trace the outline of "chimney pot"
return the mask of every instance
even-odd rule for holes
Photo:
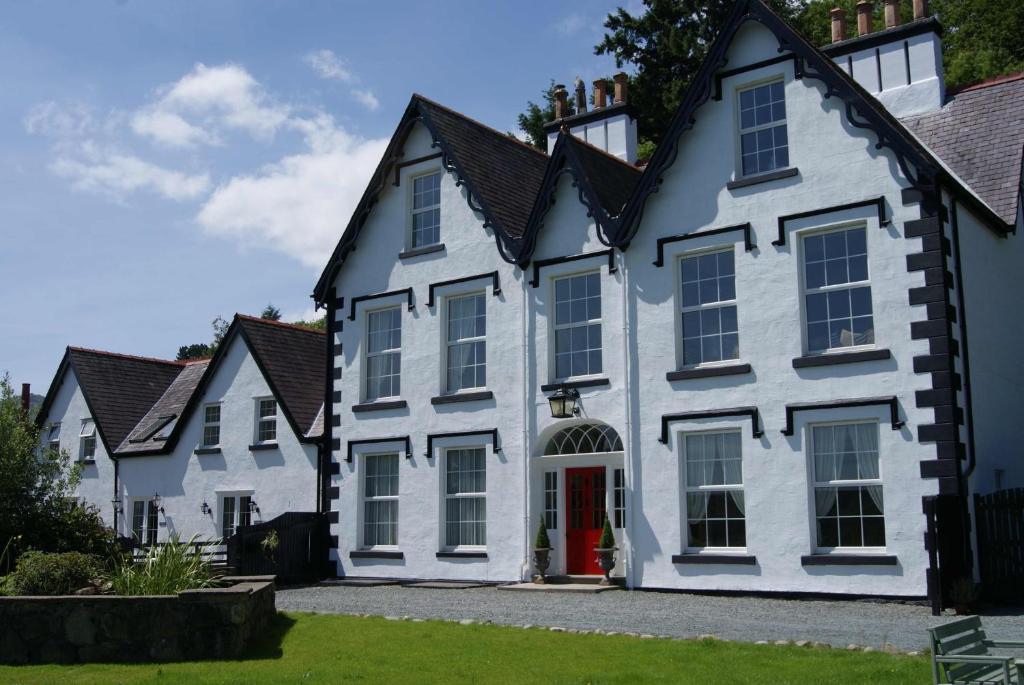
[[[30,383],[23,383],[22,386],[21,398],[22,402],[22,409],[26,416],[28,415],[31,403]]]
[[[846,13],[844,9],[836,7],[830,11],[831,18],[832,38],[832,42],[839,42],[846,39]]]
[[[554,93],[555,99],[555,119],[558,120],[567,117],[569,114],[567,99],[567,92],[564,84],[556,84]]]
[[[913,0],[913,13],[914,19],[920,19],[929,16],[929,7],[928,0]]]
[[[862,0],[856,4],[858,28],[858,35],[863,36],[872,33],[873,15],[873,3],[869,0]]]
[[[628,77],[624,72],[620,72],[613,75],[614,83],[614,104],[626,103],[628,98]]]
[[[603,79],[593,81],[594,110],[601,109],[605,107],[607,103],[607,82]]]
[[[886,28],[892,28],[898,26],[900,23],[900,0],[885,0],[885,6],[884,10],[885,16],[885,24]]]
[[[578,77],[575,80],[575,104],[577,113],[583,113],[587,111],[586,93],[584,81]]]

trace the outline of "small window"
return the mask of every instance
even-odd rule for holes
[[[177,422],[177,417],[173,417],[162,426],[154,436],[153,439],[157,441],[165,441],[169,438],[175,427]]]
[[[416,248],[440,243],[440,197],[441,173],[437,172],[412,179],[412,247]]]
[[[277,412],[277,403],[275,399],[271,398],[261,398],[256,401],[257,407],[256,443],[269,443],[276,442]]]
[[[158,532],[158,508],[151,499],[135,499],[133,503],[132,518],[132,536],[138,545],[151,546],[157,544]]]
[[[847,424],[819,425],[811,427],[817,547],[821,550],[840,548],[885,547],[884,502],[879,467],[878,426],[876,422]]]
[[[764,173],[789,166],[788,139],[783,81],[779,81],[754,87],[739,92],[739,108],[742,176],[748,176]]]
[[[614,477],[613,502],[614,526],[617,530],[625,527],[625,488],[624,469],[620,468],[616,468],[613,473]]]
[[[480,448],[446,450],[445,525],[445,545],[450,548],[469,546],[481,547],[486,545],[486,467],[485,450]]]
[[[96,431],[94,421],[90,419],[84,419],[82,423],[80,434],[80,461],[95,460],[96,444]]]
[[[740,433],[736,431],[686,434],[683,441],[685,472],[686,513],[689,547],[694,548],[742,548],[746,546],[745,517]]]
[[[372,401],[383,398],[400,396],[401,356],[401,311],[399,307],[369,312],[367,316],[366,389],[366,401]]]
[[[222,536],[225,541],[236,533],[238,527],[251,525],[252,509],[252,495],[227,495],[222,497],[221,503],[222,507]]]
[[[875,340],[873,325],[872,302],[867,261],[866,228],[861,227],[810,235],[803,238],[805,301],[807,328],[807,349],[809,353],[826,352],[831,350],[873,344]]]
[[[544,473],[545,523],[546,528],[553,530],[557,529],[558,514],[558,471],[549,471]]]
[[[486,387],[486,298],[482,293],[449,299],[447,303],[448,320],[447,333],[447,392],[453,392],[474,388]]]
[[[739,358],[738,328],[735,281],[734,251],[730,249],[683,258],[681,262],[682,294],[682,340],[683,366],[690,366]]]
[[[47,437],[47,445],[50,450],[60,452],[60,433],[61,425],[59,422],[50,425]]]
[[[204,410],[203,439],[201,444],[205,447],[214,447],[220,445],[220,429],[221,407],[219,403],[205,405]]]
[[[399,543],[397,538],[399,501],[398,480],[399,454],[382,454],[380,455],[367,455],[364,460],[363,495],[364,504],[363,515],[363,547],[389,546],[395,546]]]
[[[593,273],[558,279],[554,281],[555,298],[554,338],[555,378],[560,379],[602,373],[601,287],[599,273]]]

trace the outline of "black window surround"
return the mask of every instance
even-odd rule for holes
[[[352,550],[349,554],[350,559],[356,560],[361,559],[377,559],[404,560],[404,553],[400,551],[368,550]]]
[[[722,71],[715,74],[715,92],[712,99],[720,102],[723,96],[722,83],[723,79],[758,69],[792,60],[794,63],[794,79],[803,79],[803,72],[801,59],[796,55],[792,53],[787,53],[779,56],[726,71]]]
[[[412,459],[411,438],[407,435],[403,436],[398,436],[381,438],[361,439],[348,441],[346,453],[346,462],[351,463],[353,459],[353,448],[357,446],[378,444],[404,442],[405,445],[406,459]]]
[[[198,447],[194,450],[194,454],[199,456],[206,455],[221,454],[222,452],[221,448],[216,446],[211,447]]]
[[[799,357],[792,359],[792,366],[796,369],[838,365],[870,361],[888,360],[892,357],[890,349],[880,349],[849,352],[833,352]]]
[[[886,218],[886,211],[884,195],[879,197],[862,201],[838,205],[777,217],[778,231],[778,238],[771,243],[778,247],[786,244],[786,226],[787,222],[833,213],[864,207],[876,206],[878,219],[880,228],[890,226],[890,220]]]
[[[493,399],[494,395],[492,391],[488,390],[482,391],[453,393],[449,395],[444,395],[432,397],[430,401],[432,405],[440,405],[488,400]]]
[[[275,441],[275,442],[262,443],[250,444],[248,449],[252,452],[261,451],[267,451],[279,449],[279,444]]]
[[[359,413],[390,410],[407,408],[407,404],[406,400],[388,400],[384,401],[376,401],[357,404],[351,407],[352,412]]]
[[[393,184],[396,188],[400,186],[401,178],[401,170],[408,167],[413,166],[428,161],[442,158],[442,152],[437,152],[396,164],[395,163],[394,180]],[[444,170],[439,168],[439,172]]]
[[[694,379],[718,377],[748,374],[752,372],[752,368],[749,363],[689,368],[671,371],[666,374],[666,380],[670,381],[678,381]]]
[[[745,554],[715,553],[701,553],[694,552],[672,555],[672,563],[682,565],[757,565],[756,556]]]
[[[473,559],[488,560],[488,554],[484,551],[439,551],[435,553],[437,559]]]
[[[824,553],[801,556],[801,566],[895,566],[899,563],[897,555],[879,554],[845,554]]]
[[[787,168],[759,174],[727,182],[726,186],[728,190],[736,190],[760,184],[793,177],[797,176],[799,173],[798,167],[789,167]]]
[[[373,294],[354,297],[350,299],[350,311],[348,319],[351,321],[355,321],[356,306],[361,302],[401,295],[405,295],[407,299],[407,303],[408,311],[414,311],[415,307],[413,301],[413,288],[407,288]]]
[[[458,278],[429,284],[428,291],[428,299],[426,305],[429,309],[435,307],[435,292],[437,288],[465,283],[488,278],[492,279],[492,296],[499,296],[501,293],[498,270],[493,272]]]
[[[400,260],[404,260],[426,255],[445,251],[445,243],[437,243],[425,246],[402,251],[398,256]]]
[[[579,389],[586,388],[606,386],[610,386],[610,380],[607,378],[594,378],[596,379],[569,380],[556,382],[542,385],[540,390],[543,392],[555,391],[563,387]]]
[[[656,258],[652,265],[659,267],[664,267],[664,246],[670,243],[742,231],[745,251],[749,252],[757,248],[753,241],[751,223],[740,224],[679,235],[665,237],[657,239]]]
[[[797,412],[830,409],[850,408],[870,406],[888,406],[890,411],[890,419],[893,430],[900,430],[904,425],[903,421],[899,419],[899,407],[897,398],[893,396],[885,397],[861,398],[847,400],[803,403],[798,403],[786,405],[786,425],[781,432],[784,436],[792,436],[794,432],[794,414]]]
[[[533,277],[529,285],[534,288],[538,287],[540,283],[540,269],[549,266],[557,265],[597,257],[607,257],[609,274],[617,272],[613,248],[580,254],[576,255],[533,261]]]
[[[434,454],[434,441],[438,439],[455,438],[479,436],[490,436],[493,453],[500,453],[502,450],[498,443],[498,432],[497,428],[483,430],[455,432],[428,434],[427,439],[427,449],[424,455],[428,458],[433,458]]]
[[[753,406],[715,410],[697,411],[662,415],[661,420],[661,433],[658,441],[663,444],[668,444],[669,424],[675,422],[711,418],[724,418],[742,416],[750,417],[752,424],[752,434],[755,439],[763,437],[763,430],[760,425],[760,417],[758,408]]]

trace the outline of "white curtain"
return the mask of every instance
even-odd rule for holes
[[[741,515],[745,516],[744,497],[742,491],[734,490],[728,493],[733,503],[739,511]]]
[[[863,424],[857,426],[858,449],[857,454],[858,468],[860,479],[873,480],[879,478],[878,429],[877,424]],[[882,489],[881,485],[872,485],[865,488],[873,502],[880,512],[884,512],[883,506]]]

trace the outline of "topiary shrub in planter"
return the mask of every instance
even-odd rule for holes
[[[540,523],[535,542],[534,551],[534,562],[537,574],[532,581],[538,584],[542,584],[546,582],[546,572],[550,563],[550,556],[551,546],[549,538],[546,531],[546,523],[543,514],[540,519]]]
[[[94,581],[101,576],[103,568],[100,559],[95,556],[76,552],[58,553],[48,553],[31,551],[23,554],[18,560],[15,571],[8,576],[4,585],[5,593],[18,596],[49,596],[73,594],[80,589],[94,585]]]
[[[614,534],[607,514],[606,513],[602,533],[599,539],[598,545],[594,550],[598,556],[598,562],[604,574],[604,578],[600,581],[602,585],[611,585],[610,573],[615,565],[614,554],[616,550]]]

